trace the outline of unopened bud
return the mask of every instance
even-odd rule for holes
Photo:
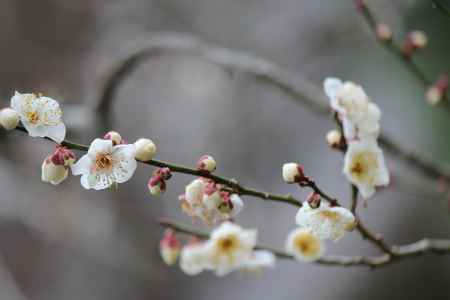
[[[57,146],[55,152],[44,160],[41,170],[41,177],[42,181],[50,183],[54,185],[58,185],[67,178],[68,174],[68,170],[71,165],[75,162],[75,157],[74,153],[70,150],[66,148],[61,146]]]
[[[177,239],[174,231],[170,229],[167,229],[163,237],[160,242],[160,253],[163,260],[167,265],[174,265],[176,262],[179,256],[181,248],[181,244],[178,239]]]
[[[154,176],[159,176],[164,180],[169,180],[172,176],[170,168],[166,167],[162,168],[155,169]]]
[[[163,178],[159,175],[156,175],[151,177],[148,183],[148,188],[151,194],[155,196],[158,196],[162,194],[166,191],[166,184]]]
[[[148,161],[152,160],[155,154],[157,149],[155,145],[152,140],[144,138],[142,138],[137,140],[134,144],[136,149],[135,158],[141,161]]]
[[[44,160],[44,161],[42,165],[41,176],[42,181],[44,182],[48,182],[54,185],[58,185],[66,179],[68,175],[68,168],[63,165],[55,165],[49,157]]]
[[[18,113],[14,110],[10,108],[5,108],[0,111],[0,125],[4,127],[5,129],[10,130],[14,129],[18,126],[20,119],[20,117]]]
[[[361,12],[366,8],[365,5],[366,5],[364,0],[354,0],[355,5],[358,11]]]
[[[415,31],[414,31],[409,34],[409,38],[411,41],[411,42],[415,48],[420,49],[424,48],[427,44],[428,39],[427,38],[426,34],[422,31],[417,30]]]
[[[76,157],[73,151],[72,151],[65,147],[61,146],[57,146],[55,152],[50,156],[49,157],[52,162],[56,165],[61,165],[66,167],[70,167],[75,161]]]
[[[326,138],[328,145],[332,148],[337,148],[339,147],[341,142],[342,136],[341,132],[338,130],[335,129],[331,130],[327,133]]]
[[[392,32],[389,26],[385,24],[381,23],[380,23],[376,25],[376,35],[379,40],[385,42],[391,41],[392,39]]]
[[[308,196],[307,201],[311,208],[315,209],[319,207],[321,202],[321,196],[318,194],[314,192],[313,192]]]
[[[299,182],[305,177],[303,169],[304,168],[296,163],[290,162],[292,163],[285,163],[282,168],[282,174],[283,180],[287,183],[294,183]]]
[[[118,145],[122,143],[122,138],[120,134],[118,132],[114,131],[110,131],[104,135],[104,139],[111,140],[113,144],[114,145]]]
[[[447,92],[449,87],[449,83],[448,76],[444,74],[445,75],[441,75],[437,82],[432,85],[427,91],[425,96],[427,103],[433,106],[439,103],[444,97]]]
[[[216,169],[217,164],[213,157],[209,155],[203,155],[199,160],[197,163],[197,168],[202,171],[210,172],[214,172]]]

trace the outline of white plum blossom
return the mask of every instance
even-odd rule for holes
[[[219,276],[225,275],[232,271],[242,267],[252,258],[254,248],[256,244],[257,236],[257,230],[252,230],[244,229],[237,225],[229,222],[224,222],[210,234],[210,239],[204,244],[206,253],[208,266]]]
[[[211,270],[218,276],[222,276],[239,269],[252,270],[273,266],[275,260],[272,254],[267,251],[254,251],[257,237],[257,231],[244,229],[237,225],[229,222],[224,222],[212,232],[208,240],[187,245],[181,250],[180,263],[181,268],[187,275],[195,275],[200,273],[205,270]]]
[[[66,133],[66,128],[62,120],[62,111],[57,101],[48,97],[32,94],[21,94],[17,92],[11,99],[11,107],[19,113],[21,121],[31,137],[48,137],[58,143],[60,143],[64,140]]]
[[[371,102],[369,98],[361,87],[352,82],[343,82],[339,79],[335,78],[327,78],[324,82],[324,90],[330,100],[331,107],[337,112],[342,122],[344,134],[347,140],[362,138],[369,136],[378,136],[380,128],[379,123],[381,116],[381,112],[377,105]]]
[[[180,196],[181,207],[184,212],[194,219],[199,219],[208,224],[214,224],[220,221],[227,220],[237,215],[243,209],[243,200],[236,194],[231,194],[226,191],[221,191],[222,187],[209,179],[203,178],[194,179],[189,185],[186,186],[185,192],[186,193]]]
[[[297,225],[301,228],[309,231],[320,239],[324,240],[329,239],[336,241],[340,239],[345,233],[345,232],[353,230],[356,224],[354,215],[347,209],[343,207],[331,207],[326,201],[321,201],[320,206],[316,208],[312,208],[306,200],[297,213],[296,220]]]
[[[311,232],[310,230],[302,228],[297,228],[289,233],[286,240],[285,246],[287,253],[293,255],[295,259],[305,262],[312,262],[317,260],[322,257],[325,251],[325,247],[323,241]]]
[[[81,175],[81,185],[86,189],[91,189],[100,190],[105,189],[117,183],[123,183],[129,180],[133,175],[136,169],[137,165],[135,158],[135,149],[134,145],[119,145],[113,146],[113,142],[111,140],[95,139],[90,146],[87,154],[80,158],[72,167],[72,173],[75,175]]]
[[[348,144],[348,148],[345,156],[343,172],[346,175],[347,179],[357,187],[363,197],[367,199],[374,194],[376,186],[385,186],[389,184],[389,173],[385,163],[383,153],[377,144],[376,140],[372,139],[365,139],[358,141],[353,141]]]
[[[206,249],[204,243],[199,242],[197,243],[191,244],[183,247],[181,251],[180,258],[180,267],[182,271],[191,276],[196,275],[206,270],[211,268],[207,260],[207,254]]]
[[[13,109],[9,108],[5,108],[5,109],[0,110],[0,125],[4,128],[8,130],[10,130],[14,129],[18,126],[20,119],[18,112]]]

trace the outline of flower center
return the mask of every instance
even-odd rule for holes
[[[99,153],[96,155],[95,166],[95,171],[108,171],[112,169],[113,165],[113,158],[111,153]]]
[[[221,254],[229,255],[230,254],[236,250],[239,246],[239,242],[236,236],[229,236],[224,238],[223,238],[218,241],[218,252]]]
[[[361,152],[363,153],[356,154],[353,159],[350,169],[351,174],[361,181],[369,181],[373,180],[375,172],[378,167],[378,162],[375,154],[370,152]]]
[[[34,111],[29,111],[31,112],[27,112],[26,116],[28,121],[33,124],[37,124],[39,122],[40,118],[38,112]]]
[[[318,253],[320,246],[318,241],[315,237],[308,233],[304,233],[297,236],[297,237],[294,242],[295,247],[297,248],[299,252],[306,256],[312,256]]]

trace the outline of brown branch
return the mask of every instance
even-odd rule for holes
[[[363,238],[364,239],[368,239],[382,251],[390,256],[394,256],[397,254],[392,251],[390,246],[385,242],[380,234],[376,234],[369,230],[357,215],[356,212],[356,206],[358,198],[358,190],[356,186],[352,185],[352,211],[354,214],[356,221],[356,228]]]
[[[231,179],[212,174],[213,173],[206,172],[176,164],[158,160],[151,160],[146,162],[142,161],[138,161],[141,163],[158,167],[167,167],[173,172],[208,178],[213,180],[217,183],[225,185],[240,195],[246,195],[261,199],[285,203],[300,207],[302,206],[302,202],[291,195],[280,195],[258,190],[240,185],[235,179]],[[65,140],[60,144],[70,149],[88,152],[89,146]],[[20,126],[15,129],[22,132],[26,132],[25,128]]]
[[[422,254],[428,253],[445,254],[450,254],[450,240],[438,239],[428,239],[426,238],[414,243],[392,247],[393,255],[385,254],[378,256],[339,256],[333,255],[325,256],[314,263],[327,266],[340,266],[344,267],[357,266],[362,266],[369,267],[373,269],[386,266],[394,262],[396,262],[409,257],[416,257]],[[206,239],[209,237],[209,233],[197,230],[183,224],[166,219],[160,219],[159,224],[166,228],[170,228],[177,232],[198,237],[202,239]],[[292,256],[281,250],[275,249],[270,247],[258,245],[255,249],[263,249],[271,252],[279,258],[293,260]]]

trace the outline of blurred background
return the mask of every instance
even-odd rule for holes
[[[280,167],[286,161],[300,161],[325,190],[348,203],[350,189],[341,173],[342,156],[328,149],[324,136],[334,125],[330,119],[313,113],[276,87],[239,72],[233,74],[199,56],[171,51],[159,53],[138,67],[119,87],[109,115],[109,125],[95,112],[102,81],[117,63],[161,30],[190,34],[213,44],[250,53],[270,60],[319,86],[327,75],[359,82],[383,111],[382,131],[403,145],[445,166],[450,159],[449,118],[446,109],[428,107],[423,100],[424,88],[396,59],[376,43],[364,21],[354,10],[353,1],[259,0],[38,0],[1,0],[0,5],[0,105],[7,106],[14,91],[41,92],[59,100],[64,108],[69,138],[85,144],[111,129],[118,130],[129,142],[143,136],[151,138],[160,149],[156,158],[192,166],[203,153],[212,154],[218,162],[218,174],[237,178],[247,186],[305,197],[307,192],[282,183]],[[55,146],[43,140],[34,140],[21,133],[0,131],[0,300],[33,300],[212,299],[413,299],[450,299],[450,256],[427,256],[409,260],[375,271],[359,268],[332,268],[280,260],[276,268],[261,275],[234,273],[221,279],[209,273],[190,278],[175,267],[166,267],[159,258],[158,243],[163,231],[156,223],[157,217],[166,216],[188,223],[189,219],[181,213],[177,198],[192,177],[177,174],[169,183],[168,192],[161,198],[149,196],[146,185],[152,171],[151,167],[141,166],[132,180],[116,191],[88,192],[80,186],[79,178],[72,177],[56,188],[40,181],[40,165]],[[372,229],[383,233],[389,243],[411,243],[423,237],[449,237],[448,195],[436,192],[436,184],[388,156],[387,161],[393,175],[393,184],[359,207],[361,216]],[[429,35],[429,47],[415,59],[432,79],[450,70],[449,19],[431,7],[430,1],[398,0],[367,0],[369,5],[382,21],[391,25],[395,36],[401,39],[409,30],[422,29]],[[237,220],[241,225],[259,228],[259,241],[281,249],[287,232],[294,227],[295,208],[246,197],[244,210]],[[328,254],[375,255],[379,252],[356,234],[349,234],[338,244],[328,244]]]

